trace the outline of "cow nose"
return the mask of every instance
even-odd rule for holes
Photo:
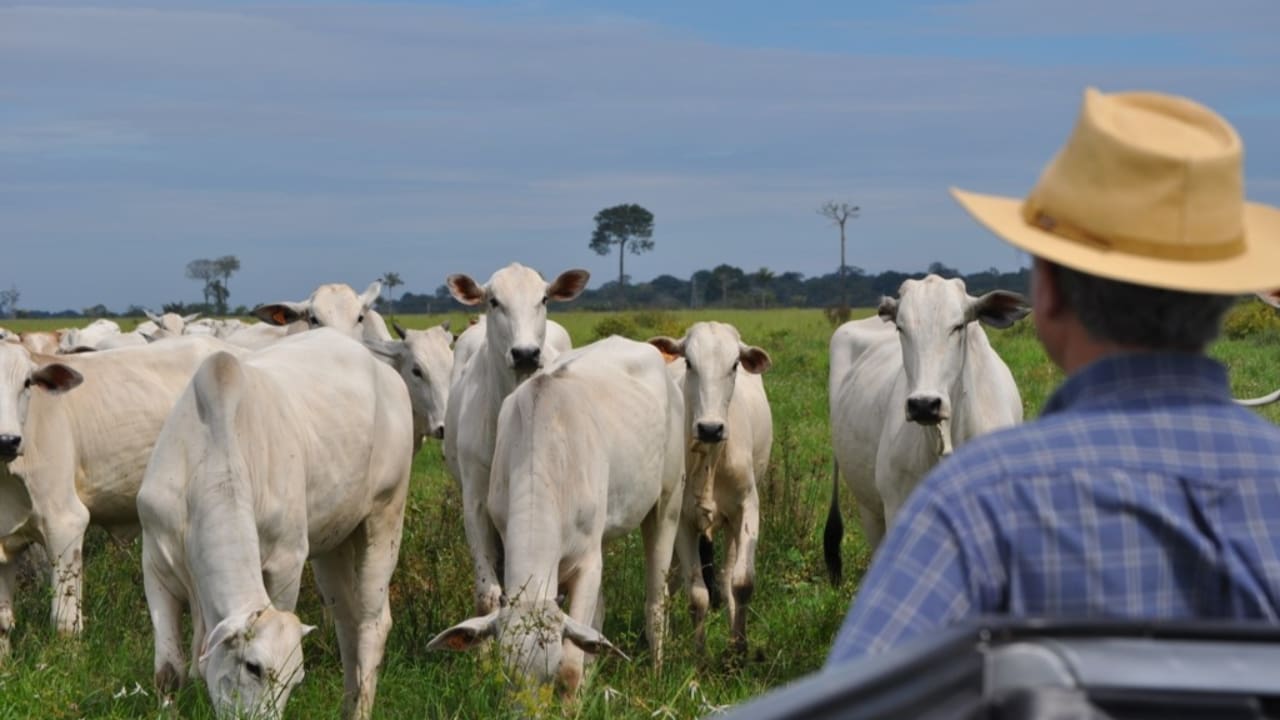
[[[699,422],[696,424],[697,438],[700,442],[711,443],[721,442],[724,438],[724,424],[715,422]]]
[[[513,364],[517,369],[528,370],[537,369],[539,365],[541,350],[536,347],[513,347],[510,352]]]
[[[445,431],[443,423],[434,428],[431,434],[435,439],[443,439]]]
[[[9,459],[13,459],[18,455],[22,442],[22,436],[5,434],[0,436],[0,458]]]
[[[906,410],[907,416],[910,421],[925,425],[935,425],[941,421],[942,401],[940,397],[932,396],[912,396],[906,400]]]

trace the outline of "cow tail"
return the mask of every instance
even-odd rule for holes
[[[833,586],[839,586],[842,579],[842,569],[841,546],[844,528],[839,506],[839,473],[837,463],[833,457],[832,466],[832,490],[828,516],[824,531],[824,555],[830,581]]]

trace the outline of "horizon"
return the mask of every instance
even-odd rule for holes
[[[1190,0],[911,0],[854,4],[825,0],[779,6],[762,0],[628,3],[616,0],[296,3],[71,3],[0,6],[0,64],[13,69],[0,83],[10,111],[0,118],[0,238],[9,252],[0,288],[17,287],[23,309],[145,306],[199,301],[201,284],[183,276],[192,259],[236,254],[244,268],[230,278],[230,305],[306,298],[318,284],[343,281],[358,289],[391,270],[403,276],[405,292],[430,293],[455,271],[481,279],[514,260],[552,276],[572,266],[591,270],[593,288],[617,279],[617,257],[588,250],[595,212],[618,203],[639,203],[655,215],[654,251],[625,258],[629,277],[687,276],[720,264],[822,275],[839,266],[838,230],[816,212],[828,199],[859,205],[862,217],[850,222],[847,263],[872,273],[939,262],[966,272],[1024,266],[1027,258],[976,224],[947,195],[950,186],[1021,197],[1068,135],[1085,88],[1162,90],[1201,101],[1234,123],[1245,143],[1248,199],[1280,206],[1280,50],[1270,30],[1280,25],[1280,2],[1224,0],[1209,14]]]

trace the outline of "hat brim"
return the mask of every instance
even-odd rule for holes
[[[1214,260],[1174,260],[1135,255],[1084,244],[1050,233],[1028,224],[1022,217],[1022,199],[980,194],[951,188],[952,195],[978,222],[1009,243],[1033,255],[1067,267],[1101,277],[1154,287],[1191,292],[1219,294],[1235,294],[1280,288],[1280,209],[1257,203],[1245,203],[1245,252],[1230,258]]]

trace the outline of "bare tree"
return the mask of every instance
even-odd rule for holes
[[[17,309],[17,304],[20,298],[20,293],[15,284],[11,286],[9,290],[0,291],[0,316],[12,318],[16,317]]]
[[[827,201],[816,211],[831,221],[840,228],[840,264],[839,269],[841,292],[841,302],[844,307],[848,306],[846,278],[846,224],[848,220],[858,218],[860,209],[858,206],[843,202]]]

